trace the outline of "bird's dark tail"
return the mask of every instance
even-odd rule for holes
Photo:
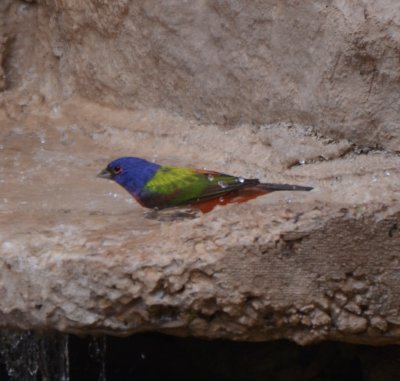
[[[279,191],[309,191],[313,189],[313,187],[295,185],[287,184],[283,184],[265,183],[261,183],[257,185],[257,188],[264,190],[268,192]]]
[[[209,197],[198,199],[192,203],[192,207],[199,209],[204,213],[211,211],[216,205],[223,205],[231,203],[241,203],[269,193],[275,191],[309,191],[314,188],[304,186],[285,184],[261,183],[256,179],[245,179],[244,181],[240,181],[236,189],[230,189],[221,194],[214,194]]]

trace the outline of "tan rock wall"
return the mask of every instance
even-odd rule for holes
[[[112,1],[56,1],[46,0],[30,6],[36,9],[41,32],[39,40],[50,39],[50,52],[59,60],[55,68],[63,85],[64,95],[78,94],[99,102],[132,108],[160,108],[196,119],[203,123],[215,123],[231,127],[245,122],[260,124],[281,121],[315,125],[319,131],[334,138],[345,137],[357,144],[386,147],[395,151],[399,148],[400,77],[398,64],[400,57],[400,6],[396,0],[372,1],[327,1],[301,2],[288,0],[248,1],[148,1],[144,2]]]

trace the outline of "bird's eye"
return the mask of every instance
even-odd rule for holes
[[[122,171],[122,167],[120,166],[115,166],[113,170],[114,173],[117,174],[121,173]]]

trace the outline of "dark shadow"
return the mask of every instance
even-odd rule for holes
[[[82,337],[63,335],[36,334],[31,332],[9,333],[0,334],[0,380],[37,381],[51,380],[88,381],[107,381],[199,380],[262,381],[368,381],[379,380],[390,381],[400,380],[400,346],[375,347],[329,342],[303,347],[287,341],[256,343],[221,341],[223,340],[209,341],[190,338],[179,338],[155,333],[139,334],[124,338],[106,336],[90,337]]]

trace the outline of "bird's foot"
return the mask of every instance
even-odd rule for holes
[[[162,221],[162,222],[169,221],[178,221],[188,219],[192,219],[196,218],[199,214],[199,212],[195,210],[191,209],[183,209],[169,208],[171,209],[156,210],[152,210],[144,213],[144,217],[148,219]]]

